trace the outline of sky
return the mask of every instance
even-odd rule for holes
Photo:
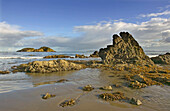
[[[127,31],[133,35],[133,36],[140,44],[145,50],[163,50],[170,51],[170,0],[0,0],[0,51],[14,51],[20,49],[24,47],[29,47],[38,48],[42,46],[46,46],[54,48],[56,50],[89,50],[94,49],[94,50],[102,48],[112,43],[112,35],[116,33],[117,34],[122,31]]]

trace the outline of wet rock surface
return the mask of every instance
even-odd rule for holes
[[[44,58],[71,58],[71,56],[61,55],[51,55],[43,57]]]
[[[71,106],[75,105],[76,101],[73,99],[69,100],[67,100],[61,103],[60,106],[64,107],[67,106]]]
[[[101,90],[112,91],[113,90],[112,86],[104,86],[100,88]]]
[[[37,73],[48,73],[55,72],[64,71],[79,70],[85,67],[81,64],[78,64],[70,62],[65,60],[60,60],[59,58],[59,60],[43,61],[34,61],[27,64],[22,64],[18,66],[16,66],[18,67],[14,69],[13,72],[22,72]]]
[[[156,64],[170,64],[170,53],[165,53],[167,54],[156,56],[158,57],[152,57],[151,60]]]
[[[99,97],[103,99],[104,100],[109,101],[107,100],[113,101],[118,100],[122,100],[129,99],[123,95],[125,94],[121,92],[115,92],[113,93],[104,93],[99,95]]]
[[[88,58],[88,56],[76,54],[75,57],[76,58]]]
[[[48,47],[44,47],[46,46],[42,47],[38,48],[40,49],[28,48],[24,48],[20,50],[16,51],[19,52],[56,52],[54,50]]]
[[[136,105],[142,105],[142,102],[140,100],[133,97],[132,99],[131,97],[130,103]]]
[[[85,85],[87,86],[84,86],[82,90],[85,91],[91,91],[95,88],[90,85]]]
[[[138,43],[132,36],[132,35],[127,32],[120,32],[120,36],[116,35],[118,34],[113,35],[113,45],[108,45],[107,48],[101,48],[99,52],[99,56],[101,57],[104,64],[116,65],[117,64],[127,64],[144,65],[154,65],[153,61],[147,56],[145,54],[142,48]]]
[[[156,80],[155,76],[156,78],[156,75],[160,75],[158,74],[154,74],[154,77],[153,76],[149,74],[142,75],[140,74],[131,74],[129,75],[125,75],[125,79],[129,81],[130,82],[129,85],[130,87],[138,89],[153,85],[162,85],[163,87],[163,83],[165,83],[169,81],[169,74],[168,74],[164,77],[163,76],[163,75],[160,77],[164,78],[166,78],[166,80],[164,80],[156,81]],[[158,76],[157,80],[159,78]],[[154,80],[153,78],[154,78],[155,78]]]
[[[48,99],[52,97],[53,97],[57,96],[49,93],[45,93],[47,94],[42,95],[42,99]]]
[[[104,100],[109,101],[113,101],[117,100],[123,102],[125,102],[136,105],[140,105],[143,103],[138,99],[137,99],[134,97],[130,99],[129,97],[124,96],[124,93],[120,92],[116,92],[112,93],[104,93],[99,95],[99,97],[103,99]]]

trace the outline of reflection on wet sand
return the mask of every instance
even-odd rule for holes
[[[33,87],[37,87],[38,86],[50,84],[61,83],[67,82],[68,80],[64,78],[68,78],[68,76],[70,76],[75,72],[77,71],[64,71],[62,72],[58,72],[45,74],[41,73],[27,73],[28,76],[31,77],[31,81],[33,85]]]
[[[49,81],[37,83],[33,84],[34,87],[41,86],[39,85],[52,84],[59,83],[63,83],[69,80],[66,79],[61,79],[57,81]]]

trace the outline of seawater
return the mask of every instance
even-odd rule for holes
[[[94,52],[93,50],[91,51],[67,51],[49,52],[0,52],[0,70],[7,70],[11,71],[11,67],[14,66],[30,62],[35,61],[55,60],[59,58],[47,59],[43,59],[44,56],[53,55],[59,55],[59,54],[71,56],[75,57],[75,54],[83,54],[87,56],[88,56]],[[0,93],[8,92],[16,90],[24,89],[33,87],[32,82],[32,76],[29,75],[24,73],[25,72],[20,72],[13,74],[14,73],[6,74],[4,75],[0,74]],[[166,53],[166,51],[146,51],[145,53],[149,56],[151,57]],[[70,60],[102,60],[99,58],[87,58],[81,59],[77,58],[71,59],[73,58],[65,58],[63,59]],[[38,77],[38,75],[37,78],[42,78],[40,76]],[[86,73],[84,72],[83,72],[81,73]],[[49,75],[48,75],[46,76],[51,76]],[[35,79],[37,80],[39,79]]]
[[[81,51],[61,51],[63,52],[59,51],[61,52],[0,52],[0,70],[7,70],[12,71],[11,68],[13,66],[14,66],[30,62],[35,61],[40,61],[53,60],[57,60],[58,58],[49,59],[45,59],[43,58],[44,56],[53,55],[58,55],[63,54],[61,55],[75,56],[75,54],[80,54],[89,55],[94,52],[92,51],[85,51],[87,52]],[[2,75],[4,74],[0,74],[0,93],[10,92],[11,91],[24,89],[33,87],[32,80],[33,82],[32,76],[30,76],[26,74],[23,72],[19,72],[14,74],[13,73]],[[71,59],[73,58],[63,58],[61,59],[72,60],[100,60],[100,58],[85,58],[81,59],[77,58]]]

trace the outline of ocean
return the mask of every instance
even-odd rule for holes
[[[88,56],[94,52],[95,51],[60,51],[56,52],[0,52],[0,70],[7,70],[11,71],[11,67],[14,66],[21,64],[30,62],[35,61],[41,61],[50,60],[54,60],[54,58],[52,59],[43,59],[44,56],[51,55],[57,55],[61,54],[71,56],[75,56],[75,54],[83,54],[87,56]],[[30,76],[26,74],[23,72],[19,72],[14,74],[13,73],[2,75],[4,74],[0,74],[0,93],[10,92],[11,91],[25,89],[33,87],[32,82],[33,81],[32,76]],[[152,57],[157,56],[157,55],[166,53],[166,51],[146,51],[145,53],[150,57]],[[85,58],[81,59],[77,58],[71,59],[73,58],[64,58],[67,60],[100,60],[100,58]]]

